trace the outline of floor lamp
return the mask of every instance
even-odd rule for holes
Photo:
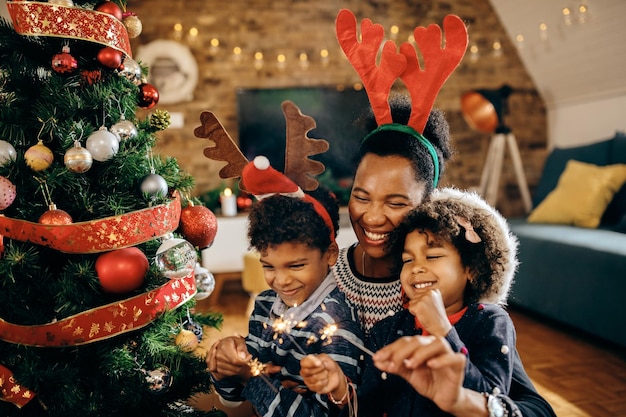
[[[499,183],[505,151],[507,147],[511,158],[521,196],[527,213],[532,210],[532,203],[516,139],[511,129],[504,124],[503,116],[507,113],[507,98],[514,90],[506,84],[497,90],[480,89],[466,92],[461,96],[461,110],[466,121],[474,130],[492,134],[480,181],[479,192],[491,205],[495,206],[497,199]]]

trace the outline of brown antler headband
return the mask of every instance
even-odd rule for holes
[[[293,181],[304,190],[309,191],[315,190],[319,186],[319,182],[312,177],[325,171],[323,163],[309,159],[310,156],[326,152],[329,147],[328,141],[321,139],[313,139],[308,137],[308,132],[317,126],[312,117],[302,114],[299,108],[293,102],[286,100],[281,105],[286,121],[285,175]],[[216,145],[206,147],[203,152],[206,157],[213,160],[228,162],[219,172],[219,176],[224,179],[241,177],[242,172],[248,161],[214,114],[209,111],[203,111],[200,116],[201,126],[194,129],[194,135],[199,138],[206,138],[213,141]]]

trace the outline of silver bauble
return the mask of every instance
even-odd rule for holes
[[[141,187],[141,192],[152,200],[160,197],[162,198],[166,196],[168,192],[168,187],[167,183],[163,177],[157,174],[152,173],[148,175],[142,180]]]
[[[193,245],[184,239],[174,237],[164,240],[157,250],[155,257],[155,261],[163,275],[169,278],[183,278],[189,275],[194,269],[197,262],[197,254]]]
[[[71,171],[77,173],[83,173],[89,170],[93,163],[93,158],[90,152],[86,149],[81,146],[80,142],[76,141],[73,147],[67,150],[64,156],[64,163],[67,168]]]
[[[119,151],[119,141],[117,137],[106,129],[103,125],[99,130],[91,134],[86,141],[86,148],[91,154],[94,160],[102,162],[107,160],[114,156]]]
[[[4,140],[0,140],[0,166],[3,166],[15,161],[17,154],[15,149],[12,144]]]
[[[133,84],[137,85],[141,84],[142,80],[142,73],[140,65],[132,59],[128,57],[126,57],[123,63],[123,68],[119,71],[119,75],[123,76],[133,83]]]
[[[158,395],[166,393],[173,384],[173,377],[169,369],[165,366],[161,366],[151,371],[144,371],[146,376],[146,381],[149,385],[150,392],[153,394]]]
[[[118,139],[123,141],[132,138],[136,137],[138,135],[138,131],[134,123],[123,118],[122,119],[110,127],[109,131],[120,138]]]
[[[197,300],[203,300],[207,298],[211,295],[214,290],[215,286],[215,280],[214,276],[208,269],[204,268],[197,262],[194,272],[195,281],[197,292],[194,297]]]

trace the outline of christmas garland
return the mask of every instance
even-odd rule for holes
[[[178,228],[181,211],[180,198],[175,198],[168,203],[124,214],[91,221],[74,223],[63,225],[48,225],[0,216],[0,234],[15,240],[26,241],[67,253],[79,253],[83,254],[103,252],[133,246],[172,232]]]
[[[175,309],[184,304],[196,294],[196,289],[194,273],[190,272],[186,277],[178,279],[172,279],[162,286],[155,290],[147,292],[125,300],[112,303],[71,316],[64,319],[41,325],[28,326],[13,324],[0,318],[0,340],[11,343],[40,347],[63,347],[87,344],[109,338],[144,327],[152,322],[156,317],[167,309]]]
[[[22,35],[37,36],[48,36],[75,39],[98,43],[115,49],[124,53],[128,56],[132,57],[131,47],[127,30],[122,22],[108,13],[47,3],[26,1],[8,1],[7,6],[12,19],[16,32]]]
[[[27,404],[31,399],[35,397],[35,393],[23,386],[17,383],[13,375],[13,372],[0,364],[0,400],[10,402],[14,404],[19,408],[20,408]]]

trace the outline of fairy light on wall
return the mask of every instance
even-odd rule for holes
[[[276,58],[277,64],[277,68],[282,71],[283,70],[285,69],[286,65],[286,58],[285,54],[281,53],[279,53]]]
[[[300,66],[303,69],[307,69],[309,65],[308,54],[305,52],[301,52],[298,57]]]
[[[322,49],[320,52],[320,57],[323,68],[324,67],[328,66],[329,62],[329,51],[326,49]]]
[[[173,27],[174,33],[173,35],[175,40],[181,40],[182,38],[183,27],[182,23],[178,22],[180,23],[175,23]]]
[[[233,61],[236,63],[240,63],[242,58],[242,48],[238,46],[235,46],[233,49]]]
[[[470,45],[469,52],[470,63],[477,63],[480,56],[479,53],[479,49],[476,43],[473,43]]]
[[[220,42],[218,38],[212,38],[209,43],[210,44],[209,49],[209,54],[213,56],[214,56],[218,53],[219,49]]]
[[[495,58],[499,58],[501,57],[503,53],[502,49],[502,45],[500,41],[497,38],[492,44],[492,54]]]
[[[399,27],[396,25],[392,25],[390,28],[390,37],[393,41],[394,40],[397,38],[399,31]]]
[[[262,52],[258,51],[254,53],[254,66],[257,71],[262,69],[264,64],[263,59],[264,57]]]
[[[544,22],[543,22],[539,24],[540,38],[543,41],[547,41],[548,39],[548,25]]]

